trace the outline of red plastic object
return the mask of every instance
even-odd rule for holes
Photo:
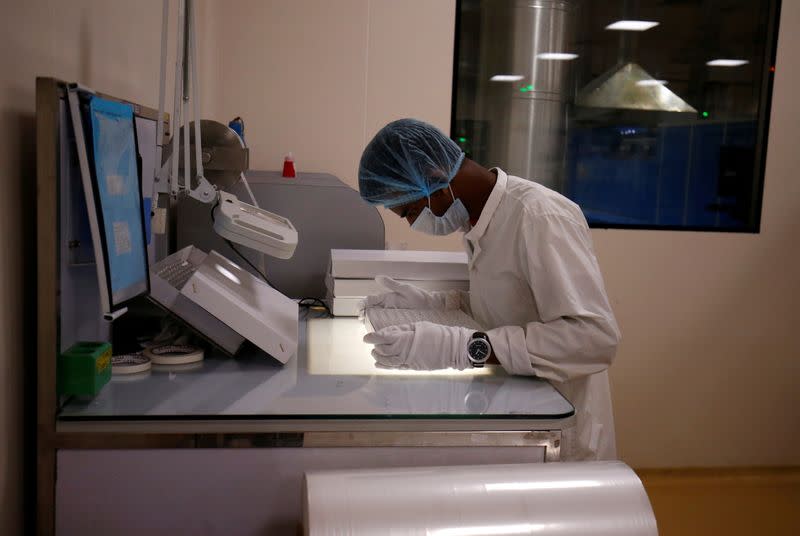
[[[285,157],[282,174],[283,177],[292,178],[296,178],[296,172],[292,155],[290,154]]]

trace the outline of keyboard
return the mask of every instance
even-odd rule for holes
[[[446,326],[464,327],[478,331],[482,330],[481,326],[470,316],[458,309],[450,310],[436,310],[428,309],[424,310],[380,308],[370,308],[365,311],[368,326],[374,332],[390,326],[408,324],[424,321]]]
[[[166,281],[175,288],[180,290],[197,270],[198,267],[185,260],[178,259],[174,262],[166,264],[157,271],[157,275]]]

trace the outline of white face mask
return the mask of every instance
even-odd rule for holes
[[[468,212],[460,199],[456,199],[451,188],[450,191],[454,201],[442,216],[437,216],[430,210],[430,196],[428,199],[428,207],[424,208],[411,227],[413,230],[432,235],[441,236],[448,235],[456,231],[468,228],[470,220]]]

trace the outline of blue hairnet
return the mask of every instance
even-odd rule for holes
[[[432,125],[412,119],[401,119],[388,124],[379,131],[363,151],[359,167],[359,188],[362,198],[372,204],[380,204],[390,208],[410,203],[426,197],[448,186],[453,177],[458,171],[465,156],[457,144]]]

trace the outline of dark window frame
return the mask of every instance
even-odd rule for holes
[[[755,177],[753,201],[751,207],[751,223],[745,228],[726,228],[710,226],[626,224],[612,223],[590,223],[590,228],[659,231],[678,231],[753,234],[760,234],[762,225],[764,185],[766,178],[766,166],[768,150],[768,141],[775,71],[778,67],[776,61],[782,0],[771,0],[770,5],[769,24],[767,30],[765,52],[766,63],[772,67],[761,80],[756,138],[754,147],[756,155],[754,173]],[[456,116],[458,92],[459,52],[461,25],[462,0],[455,0],[455,18],[450,130],[454,132],[456,128]]]

